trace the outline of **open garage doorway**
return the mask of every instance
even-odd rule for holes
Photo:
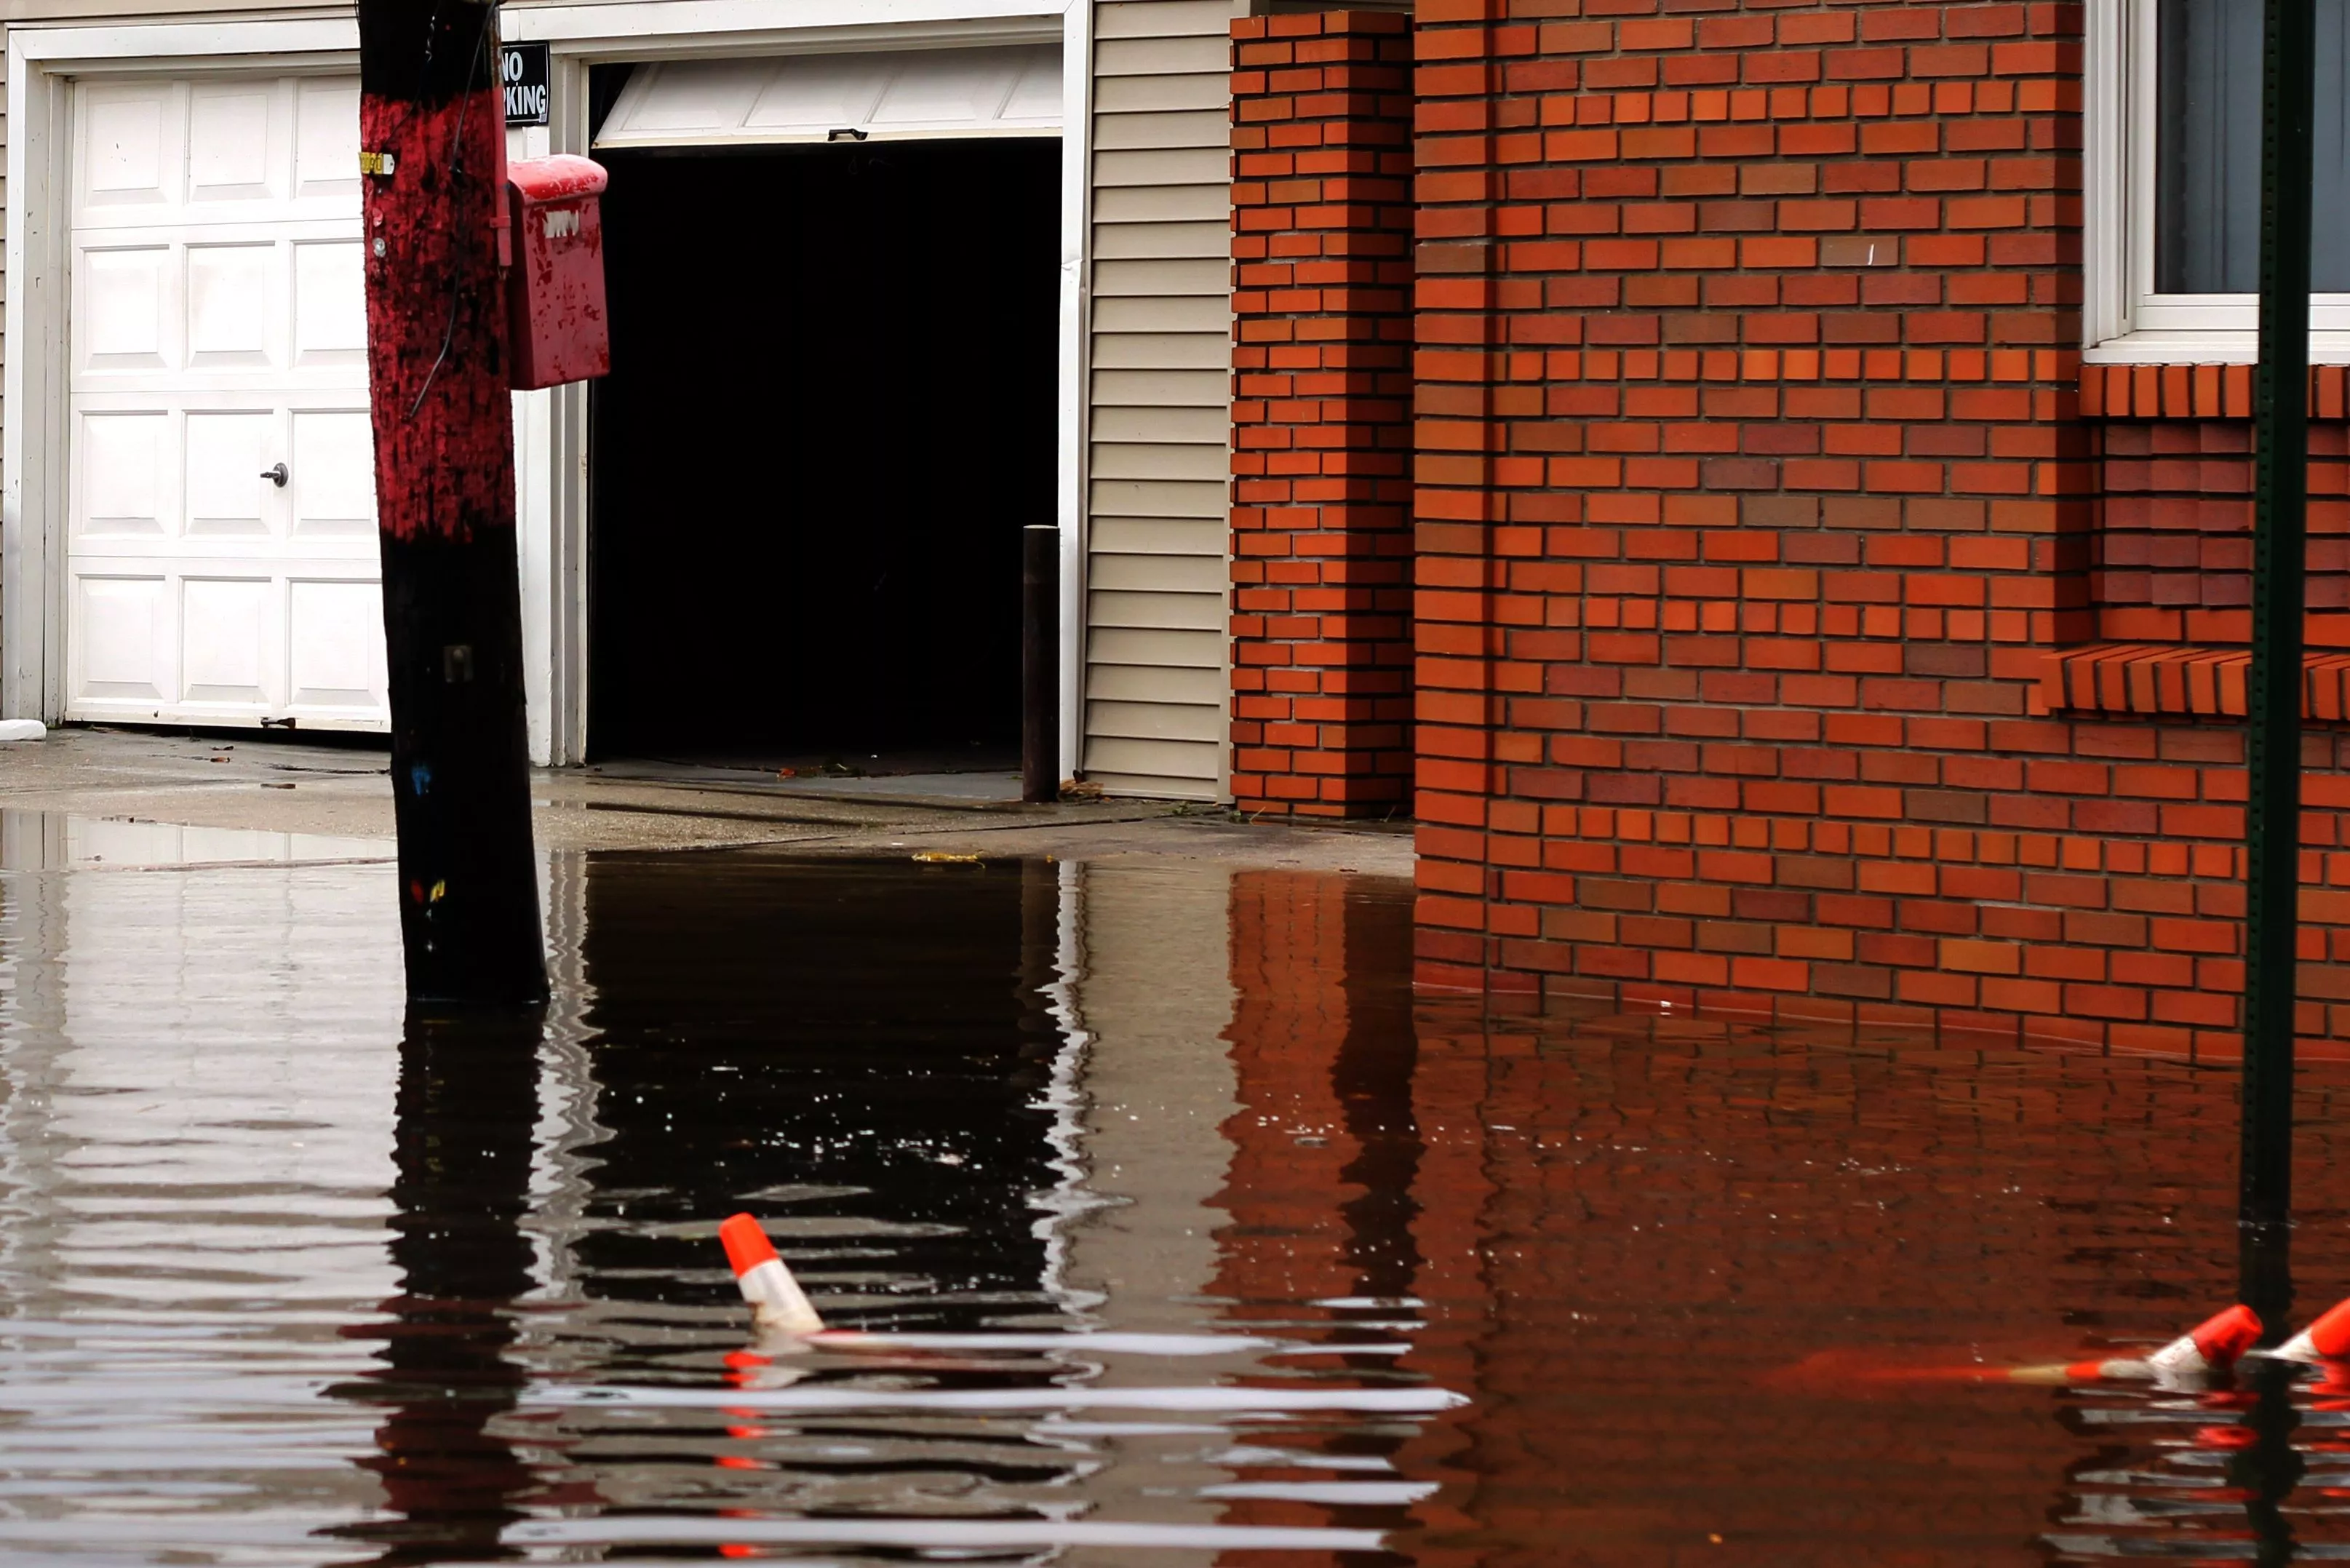
[[[604,208],[614,370],[590,393],[590,749],[592,755],[771,767],[931,772],[1014,766],[1019,738],[1021,527],[1055,520],[1060,142],[1035,137],[598,153],[612,173]]]

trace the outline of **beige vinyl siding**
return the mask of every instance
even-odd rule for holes
[[[1113,793],[1215,800],[1226,794],[1228,717],[1228,524],[1231,295],[1230,244],[1229,24],[1246,8],[1225,0],[1111,0],[1095,9],[1088,460],[1088,545],[1083,763],[1088,776]]]

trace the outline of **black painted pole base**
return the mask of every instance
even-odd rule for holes
[[[1061,544],[1060,531],[1056,525],[1033,524],[1023,527],[1022,624],[1023,633],[1022,800],[1035,805],[1058,800],[1060,784],[1059,749],[1058,570]]]
[[[2239,1299],[2262,1319],[2261,1345],[2272,1347],[2289,1338],[2293,1331],[2293,1288],[2291,1268],[2291,1228],[2290,1224],[2245,1222],[2239,1225]]]
[[[2292,1130],[2297,998],[2301,730],[2304,681],[2305,553],[2315,43],[2314,0],[2265,0],[2259,343],[2254,391],[2254,521],[2251,655],[2248,671],[2245,964],[2240,1218],[2246,1226],[2282,1229],[2292,1213]]]
[[[484,528],[469,539],[381,540],[393,723],[391,769],[399,843],[401,925],[411,1002],[492,1008],[527,1005],[547,997],[536,856],[533,852],[515,541],[510,531]]]

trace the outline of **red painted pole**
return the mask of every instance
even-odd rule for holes
[[[546,988],[530,825],[505,300],[498,233],[506,206],[496,5],[460,0],[359,0],[369,352],[390,685],[403,943],[410,1000],[472,1005],[523,1004],[544,998]]]

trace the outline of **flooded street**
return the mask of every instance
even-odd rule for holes
[[[2309,1381],[2262,1406],[2249,1391],[2022,1386],[1974,1374],[2165,1341],[2232,1300],[2237,1119],[2231,1069],[2126,1056],[1950,1048],[1917,1036],[1604,1015],[1513,1017],[1409,992],[1409,888],[1387,878],[1164,860],[797,860],[754,851],[550,855],[544,887],[556,998],[542,1020],[403,1022],[392,869],[384,840],[172,827],[12,811],[0,817],[0,1559],[79,1563],[639,1563],[771,1558],[804,1565],[935,1561],[1075,1564],[1970,1564],[2350,1558],[2350,1387]],[[2350,1067],[2316,1061],[2303,1072],[2297,1322],[2350,1293]],[[813,1349],[754,1335],[715,1235],[734,1210],[757,1213],[828,1321],[880,1341]]]

